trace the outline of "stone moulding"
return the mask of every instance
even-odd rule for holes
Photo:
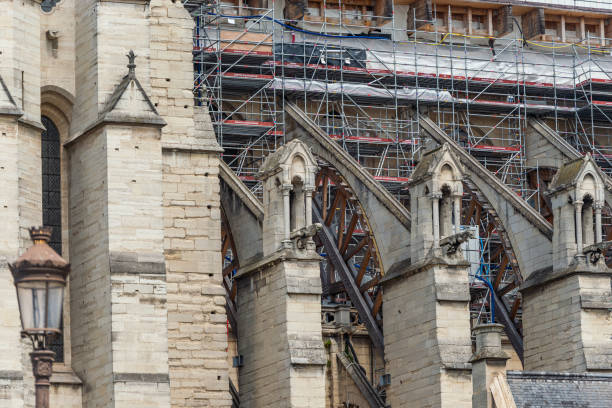
[[[14,380],[12,381],[19,380],[23,380],[23,374],[21,371],[11,370],[0,370],[0,380]]]
[[[143,258],[151,259],[145,255],[141,257],[136,253],[121,252],[117,253],[112,252],[109,256],[110,274],[137,274],[160,275],[165,275],[166,273],[165,262],[161,261],[152,261],[148,260],[144,261]]]
[[[314,252],[300,253],[302,251],[297,251],[290,249],[284,249],[275,252],[272,254],[259,260],[255,260],[246,266],[239,269],[234,278],[240,279],[248,276],[256,272],[261,272],[273,266],[285,261],[312,262],[319,262],[322,257]]]
[[[163,373],[113,373],[113,383],[122,382],[152,383],[170,383],[169,374]]]
[[[459,268],[465,268],[470,266],[469,261],[461,260],[453,261],[444,259],[440,257],[434,256],[423,259],[423,260],[411,265],[410,260],[407,260],[394,264],[389,271],[380,282],[381,284],[385,284],[393,280],[400,278],[404,278],[412,276],[424,271],[429,268],[435,266],[441,266],[454,269]]]
[[[576,265],[559,272],[553,272],[552,267],[543,268],[532,273],[529,277],[519,288],[520,291],[524,293],[538,288],[553,281],[560,280],[575,274],[612,276],[612,271],[606,267],[592,267],[587,269],[582,265]]]

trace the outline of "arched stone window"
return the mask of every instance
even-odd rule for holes
[[[46,130],[42,132],[41,138],[42,184],[42,207],[43,225],[53,227],[53,233],[49,244],[60,256],[62,252],[62,235],[61,186],[61,152],[60,135],[57,126],[48,118],[43,116],[41,120]],[[63,340],[63,336],[57,336],[52,339],[50,347],[56,354],[55,361],[60,362],[64,362]]]

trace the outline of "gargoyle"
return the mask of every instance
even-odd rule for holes
[[[612,241],[605,241],[588,246],[583,249],[584,256],[585,255],[587,260],[594,265],[598,263],[602,258],[610,247],[612,247]]]
[[[462,243],[466,242],[471,238],[473,238],[473,231],[469,230],[466,230],[444,238],[440,242],[440,246],[446,249],[446,255],[452,255],[456,253],[459,249]]]
[[[292,231],[290,235],[290,239],[295,242],[295,247],[298,249],[302,249],[306,248],[308,241],[311,241],[314,236],[322,229],[322,225],[319,223],[314,223],[314,224]]]

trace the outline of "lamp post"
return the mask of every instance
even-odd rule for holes
[[[22,337],[28,336],[31,340],[33,345],[33,351],[31,357],[35,382],[36,408],[49,408],[49,392],[50,380],[55,353],[47,348],[47,343],[52,335],[61,335],[61,324],[64,290],[70,265],[48,245],[52,231],[52,227],[36,227],[29,230],[31,239],[35,243],[9,267],[13,275],[19,306],[22,328]]]

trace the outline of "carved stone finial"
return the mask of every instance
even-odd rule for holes
[[[135,75],[135,70],[136,66],[135,61],[136,56],[133,51],[134,50],[129,50],[131,51],[127,54],[128,60],[128,64],[127,66],[129,70],[128,76],[129,75],[132,77],[136,76]]]

